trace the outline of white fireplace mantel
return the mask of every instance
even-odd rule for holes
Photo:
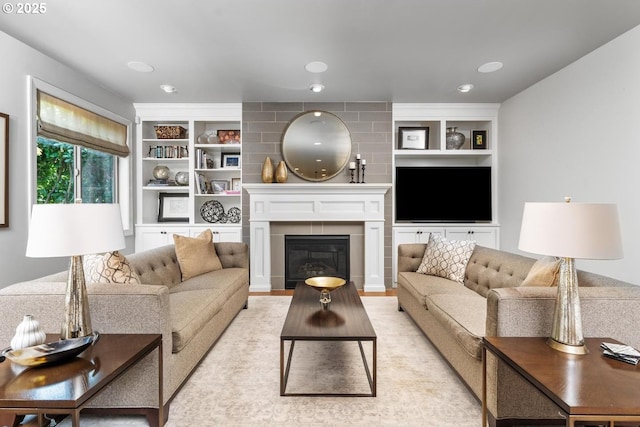
[[[384,196],[392,184],[368,184],[276,183],[272,184],[244,184],[243,188],[249,193],[250,215],[250,291],[271,291],[271,255],[270,222],[299,221],[343,221],[360,222],[364,224],[365,265],[364,270],[364,290],[368,292],[384,292]]]

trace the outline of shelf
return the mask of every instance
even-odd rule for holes
[[[149,143],[149,142],[158,143],[170,144],[174,145],[177,143],[187,144],[189,143],[189,139],[188,138],[184,139],[168,139],[148,138],[144,138],[143,137],[142,142]]]
[[[393,153],[394,156],[401,157],[437,157],[435,156],[443,157],[447,156],[452,157],[466,156],[479,157],[488,157],[493,155],[492,150],[471,150],[467,149],[455,150],[435,150],[437,149],[428,150],[396,149]]]
[[[189,190],[188,186],[181,186],[169,185],[165,186],[159,185],[157,186],[143,186],[142,189],[146,191],[163,191],[188,192]]]

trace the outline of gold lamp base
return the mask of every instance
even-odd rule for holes
[[[578,345],[574,345],[566,344],[556,341],[551,338],[547,338],[547,345],[556,350],[559,351],[571,354],[580,355],[584,355],[590,352],[584,344]]]
[[[83,268],[82,256],[72,256],[70,260],[69,272],[66,291],[64,320],[61,329],[60,339],[73,339],[92,335],[93,331],[90,318],[89,307]]]

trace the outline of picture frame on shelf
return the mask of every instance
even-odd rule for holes
[[[8,194],[9,190],[8,181],[9,175],[8,171],[9,167],[9,114],[0,113],[0,182],[3,182],[0,188],[0,228],[8,227],[8,222],[9,210],[8,206],[9,202]]]
[[[231,181],[231,190],[236,191],[240,191],[241,189],[241,178],[232,178]]]
[[[233,168],[237,169],[240,168],[241,156],[239,153],[223,153],[222,156],[222,168]]]
[[[398,127],[398,149],[429,149],[429,127]]]
[[[473,130],[472,133],[472,142],[471,140],[472,149],[487,149],[487,131],[485,130]]]
[[[241,144],[241,130],[217,130],[217,136],[220,144]]]
[[[189,197],[188,193],[166,192],[159,192],[159,201],[158,222],[189,222]]]
[[[229,181],[225,180],[211,180],[210,182],[213,194],[223,194],[228,190],[230,185]]]

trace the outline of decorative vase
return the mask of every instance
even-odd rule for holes
[[[175,177],[175,181],[177,185],[183,186],[188,185],[189,181],[189,176],[188,172],[182,171],[176,173]]]
[[[37,345],[45,343],[46,339],[46,335],[38,321],[34,319],[32,315],[24,315],[22,322],[17,326],[15,335],[10,342],[11,348],[14,350]]]
[[[273,182],[274,174],[274,170],[270,157],[266,157],[262,167],[262,173],[261,175],[263,183],[271,183]]]
[[[152,174],[155,179],[162,180],[160,179],[165,180],[169,178],[170,169],[167,166],[159,165],[153,169]]]
[[[463,145],[465,141],[465,136],[461,133],[456,131],[457,127],[448,127],[446,135],[446,149],[450,150],[451,149],[456,149],[454,150],[460,149]]]
[[[280,161],[277,167],[276,166],[275,176],[276,182],[280,183],[284,183],[286,182],[288,178],[288,174],[286,165],[284,161]]]

